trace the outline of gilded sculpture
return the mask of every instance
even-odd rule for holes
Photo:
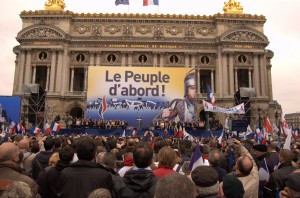
[[[229,0],[228,2],[224,2],[224,6],[223,9],[225,13],[236,14],[242,14],[243,12],[243,6],[240,5],[240,2],[238,2],[235,0]]]
[[[64,10],[64,9],[66,6],[64,2],[64,0],[48,0],[47,4],[46,2],[45,5],[45,9],[48,10]]]

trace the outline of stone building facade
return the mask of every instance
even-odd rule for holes
[[[254,88],[257,96],[249,98],[250,106],[247,110],[253,125],[258,122],[258,108],[263,110],[264,114],[268,114],[269,119],[274,121],[274,113],[277,102],[273,100],[272,86],[271,61],[274,52],[267,49],[269,42],[264,32],[265,16],[242,14],[219,13],[211,16],[163,14],[80,14],[62,10],[40,10],[38,11],[23,11],[20,15],[23,25],[16,38],[20,45],[16,46],[13,50],[16,55],[13,95],[23,97],[23,107],[25,107],[27,94],[22,90],[23,84],[38,84],[45,92],[45,109],[38,114],[48,121],[53,120],[56,114],[63,116],[84,117],[86,109],[86,100],[88,72],[90,67],[112,66],[133,67],[188,67],[196,69],[196,90],[197,96],[196,117],[200,119],[200,113],[203,108],[201,99],[207,99],[207,83],[212,89],[216,98],[216,105],[225,108],[235,106],[235,93],[241,87]],[[223,121],[226,116],[218,115],[219,119]],[[23,108],[24,116],[27,110]]]

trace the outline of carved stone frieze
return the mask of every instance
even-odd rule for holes
[[[143,26],[139,26],[135,27],[135,31],[139,33],[144,35],[145,34],[153,32],[152,31],[152,26],[147,26],[141,25]]]
[[[162,25],[158,25],[154,26],[154,38],[157,39],[163,39],[164,37],[164,26]]]
[[[177,35],[177,34],[182,32],[182,29],[177,26],[170,26],[172,27],[168,27],[166,30],[166,32],[172,34],[173,35]]]
[[[238,31],[234,32],[229,34],[230,35],[225,36],[223,40],[228,41],[263,41],[265,40],[261,38],[261,37],[254,33],[247,31]]]
[[[201,34],[202,36],[206,36],[210,34],[213,34],[215,32],[215,28],[205,27],[198,27],[196,31],[198,33],[196,34]]]
[[[91,30],[91,26],[79,25],[81,26],[74,26],[74,30],[75,32],[79,32],[80,34],[84,34],[84,33],[92,31]]]
[[[188,37],[194,37],[194,33],[195,29],[193,26],[189,25],[190,26],[185,27],[185,36]]]
[[[55,30],[50,28],[43,27],[39,27],[41,28],[35,28],[28,31],[21,36],[24,38],[61,38],[64,36]]]
[[[102,36],[102,26],[100,25],[92,25],[91,30],[92,28],[92,36],[96,36],[97,37]]]
[[[118,32],[121,32],[121,27],[113,25],[105,27],[105,32],[109,32],[110,34],[114,34]]]

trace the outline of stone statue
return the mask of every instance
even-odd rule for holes
[[[46,2],[45,5],[45,9],[48,10],[64,10],[64,9],[66,6],[64,2],[64,0],[48,0],[47,4]]]

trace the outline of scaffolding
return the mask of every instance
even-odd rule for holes
[[[23,119],[24,121],[37,126],[43,126],[44,122],[45,102],[46,92],[41,88],[39,84],[23,84],[21,89],[23,93],[22,104],[23,114],[22,112]]]

